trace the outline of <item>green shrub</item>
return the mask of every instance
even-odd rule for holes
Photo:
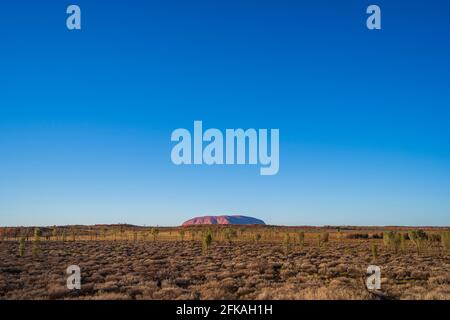
[[[182,242],[184,241],[185,234],[185,230],[183,229],[182,228],[179,232],[180,237]]]
[[[420,254],[420,253],[426,244],[427,239],[428,241],[428,237],[427,233],[422,230],[413,230],[408,232],[409,239],[414,243],[417,249],[418,254]]]
[[[303,231],[299,231],[301,232],[298,232],[298,242],[301,248],[304,246],[305,237],[305,233]]]
[[[389,247],[390,245],[390,238],[389,233],[392,233],[390,232],[383,232],[383,243],[385,247]]]
[[[35,228],[34,233],[33,245],[32,250],[33,255],[35,255],[39,254],[40,250],[40,238],[42,235],[42,233],[40,229],[39,228]]]
[[[376,262],[378,259],[378,248],[376,244],[372,244],[371,248],[373,260]]]
[[[384,232],[383,235],[383,242],[385,246],[392,249],[397,253],[401,247],[402,243],[402,237],[401,233],[398,233],[394,231],[390,231],[388,232]]]
[[[255,241],[258,242],[261,240],[261,234],[259,233],[258,232],[255,236]]]
[[[158,233],[159,235],[159,230],[156,228],[152,228],[150,231],[150,233],[153,237],[153,241],[157,241]]]
[[[285,233],[283,240],[283,245],[286,256],[287,255],[290,253],[291,249],[291,239],[289,233]]]
[[[430,242],[441,242],[441,235],[437,233],[431,233],[428,238]]]
[[[19,246],[19,256],[23,257],[25,253],[25,249],[26,239],[23,235],[20,239]]]
[[[52,229],[52,236],[54,240],[58,240],[58,230],[56,227]]]
[[[405,251],[406,247],[406,238],[405,233],[399,233],[400,240],[399,238],[400,243],[399,246],[400,244],[400,249],[401,251]]]
[[[213,238],[211,230],[209,230],[204,234],[203,238],[202,247],[204,253],[206,253],[208,252],[213,240]]]
[[[77,233],[75,228],[74,227],[71,231],[72,241],[75,242],[76,240]]]
[[[323,232],[319,234],[318,235],[318,246],[321,247],[322,245],[323,244],[329,242],[329,233],[327,232]]]
[[[442,246],[445,250],[449,250],[450,248],[450,232],[443,232],[441,235],[441,242]]]
[[[370,236],[366,233],[349,233],[351,234],[347,234],[346,237],[348,239],[368,239],[369,237]]]

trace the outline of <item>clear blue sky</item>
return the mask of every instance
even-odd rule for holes
[[[1,4],[0,17],[0,225],[37,225],[115,223],[121,222],[151,225],[177,225],[194,215],[243,214],[260,218],[271,224],[296,225],[450,225],[450,3],[444,0],[396,1],[247,1],[243,0],[203,1],[162,0],[158,1],[16,1]],[[193,120],[202,120],[205,127],[226,128],[280,128],[280,170],[277,176],[260,176],[258,166],[175,166],[170,162],[171,132],[179,127],[192,128]],[[374,2],[382,8],[382,31],[370,31],[365,28],[366,7]],[[65,29],[66,7],[73,3],[80,5],[82,12],[82,30],[74,32]]]

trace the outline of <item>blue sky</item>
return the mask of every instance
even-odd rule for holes
[[[0,18],[0,225],[37,225],[111,223],[121,222],[150,225],[177,225],[194,215],[243,214],[260,218],[271,224],[296,225],[450,225],[450,25],[448,1],[236,1],[78,1],[18,1],[3,3]],[[280,170],[277,176],[259,176],[259,166],[174,166],[170,160],[171,134],[175,128],[192,128],[194,120],[202,120],[205,128],[280,128]],[[65,25],[66,7],[74,2],[82,9],[82,31],[68,31]],[[366,7],[377,3],[382,9],[382,31],[370,31],[365,27]]]

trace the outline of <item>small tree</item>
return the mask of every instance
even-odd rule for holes
[[[400,233],[392,231],[388,233],[389,243],[389,247],[394,250],[395,253],[399,253],[398,252],[401,246],[402,238],[401,233]]]
[[[52,236],[54,240],[58,240],[58,231],[56,227],[55,226],[52,230]]]
[[[392,249],[397,253],[401,245],[402,238],[401,234],[398,233],[393,231],[388,231],[390,232],[384,232],[383,235],[383,242],[385,246]]]
[[[25,247],[26,241],[25,236],[21,236],[19,244],[19,256],[24,256],[25,251]]]
[[[93,241],[94,237],[94,231],[92,227],[90,227],[88,228],[89,232],[88,230],[89,236],[91,241]]]
[[[185,230],[183,229],[182,228],[179,232],[180,237],[182,242],[184,241],[185,234]]]
[[[213,238],[211,230],[209,230],[204,234],[203,238],[202,247],[204,253],[206,253],[208,252],[213,240]]]
[[[125,232],[125,228],[122,223],[121,225],[120,223],[119,227],[119,231],[121,240],[123,240],[123,236]]]
[[[401,248],[402,242],[402,234],[400,233],[394,233],[394,236],[392,240],[391,238],[391,245],[393,248],[395,253],[398,253],[400,248]]]
[[[328,243],[329,241],[329,234],[328,232],[325,232],[321,233],[321,242],[324,243]]]
[[[406,236],[408,236],[404,233],[399,233],[400,240],[399,238],[400,243],[400,245],[399,243],[400,249],[401,251],[405,251],[406,247]]]
[[[385,247],[389,247],[390,243],[390,239],[388,233],[389,232],[383,232],[383,243]]]
[[[323,232],[319,234],[318,235],[318,246],[319,248],[323,245],[322,244],[330,242],[329,241],[329,233],[327,232]]]
[[[107,228],[103,228],[101,231],[101,237],[105,240],[106,240],[108,231]]]
[[[62,231],[62,236],[61,234],[62,238],[62,241],[65,242],[66,240],[66,231],[64,228]]]
[[[288,255],[290,253],[291,249],[291,238],[289,234],[290,233],[285,233],[283,240],[283,248],[284,246],[285,255]]]
[[[371,248],[373,260],[375,263],[378,259],[378,249],[377,245],[373,243]]]
[[[441,235],[441,243],[444,250],[449,250],[450,248],[450,232],[443,232]]]
[[[156,228],[152,228],[150,232],[153,237],[153,241],[157,242],[156,241],[159,233],[159,230]]]
[[[305,233],[303,231],[299,231],[301,232],[298,232],[298,242],[300,246],[300,248],[303,248],[305,239]]]
[[[417,251],[418,254],[420,254],[428,238],[428,235],[422,230],[413,230],[408,232],[409,239],[415,244]]]
[[[258,232],[255,236],[255,241],[258,243],[261,239],[261,234],[259,233]]]
[[[40,238],[42,235],[42,233],[40,229],[39,228],[35,228],[34,235],[33,246],[32,251],[33,255],[37,255],[40,251]]]

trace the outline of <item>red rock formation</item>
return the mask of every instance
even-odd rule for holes
[[[227,225],[231,224],[236,225],[265,225],[265,222],[259,219],[254,218],[245,216],[237,215],[231,216],[225,215],[223,216],[210,216],[196,217],[189,220],[183,223],[183,226],[198,225],[211,225],[216,224]]]

